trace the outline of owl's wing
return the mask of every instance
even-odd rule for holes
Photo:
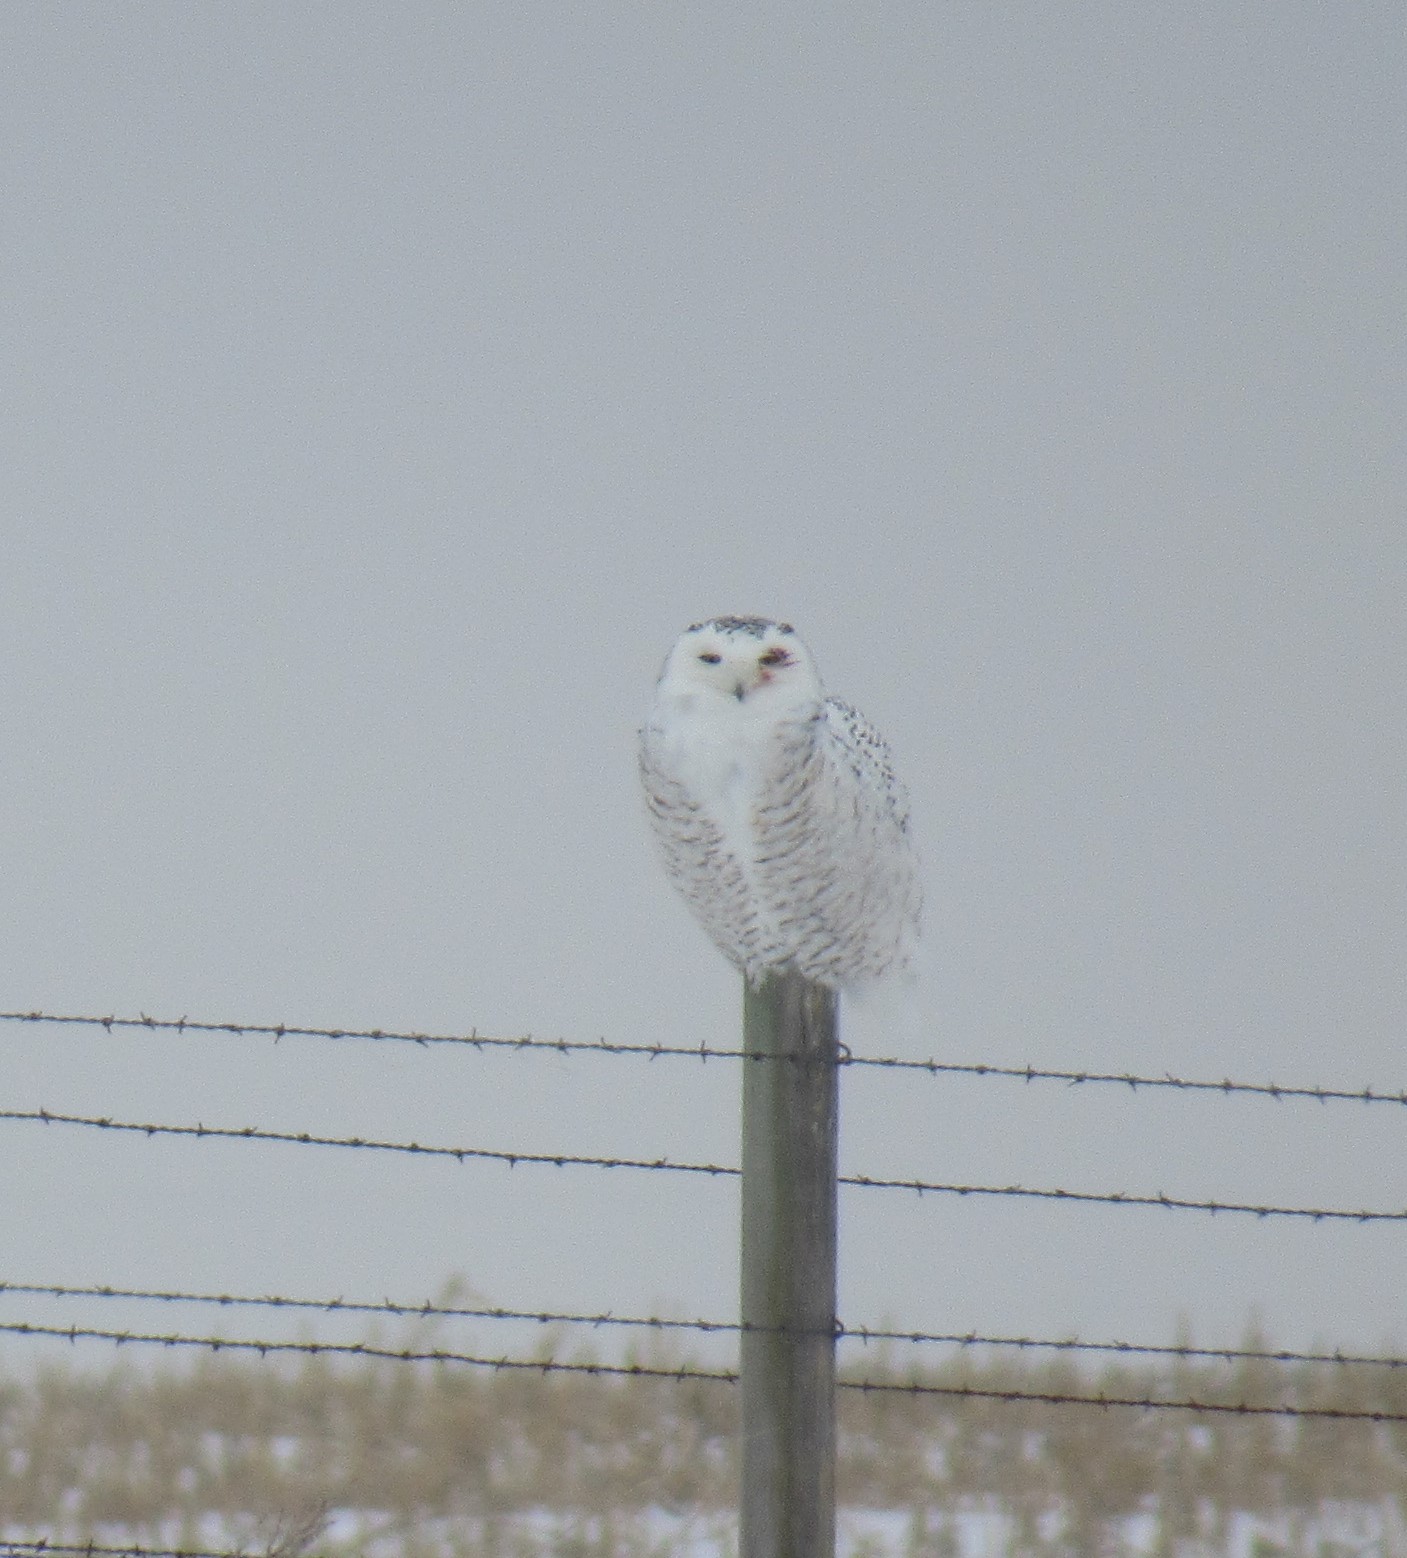
[[[874,808],[876,825],[885,823],[907,833],[910,811],[907,791],[895,771],[887,742],[862,713],[841,700],[829,697],[824,705],[825,727],[837,759],[848,767],[868,804]]]
[[[862,897],[863,907],[852,912],[855,944],[865,949],[858,960],[872,972],[882,972],[881,964],[903,969],[917,943],[922,897],[917,860],[910,829],[910,809],[907,791],[895,772],[888,744],[864,715],[839,699],[828,699],[824,706],[824,728],[837,816],[836,846],[845,858],[839,863]]]

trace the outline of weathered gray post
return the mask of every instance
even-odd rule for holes
[[[755,986],[745,981],[744,1050],[763,1059],[744,1059],[741,1242],[741,1404],[742,1434],[740,1558],[833,1558],[835,1547],[835,1341],[837,1228],[838,1054],[836,993],[790,972],[771,972]]]

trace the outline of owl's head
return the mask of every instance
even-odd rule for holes
[[[722,616],[692,625],[679,637],[666,660],[660,680],[660,692],[675,695],[692,695],[774,712],[822,701],[824,694],[811,655],[790,625],[756,617]]]

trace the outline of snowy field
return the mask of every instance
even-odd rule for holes
[[[267,1522],[206,1519],[184,1527],[67,1529],[61,1520],[43,1531],[0,1524],[0,1542],[57,1545],[88,1542],[111,1550],[130,1543],[144,1550],[258,1555],[272,1551],[345,1558],[463,1558],[737,1558],[736,1521],[731,1514],[681,1515],[658,1509],[628,1516],[570,1517],[542,1510],[488,1519],[422,1522],[409,1532],[399,1519],[340,1509],[325,1516],[320,1533],[305,1545],[289,1542],[293,1527]],[[1160,1552],[1183,1558],[1407,1558],[1407,1523],[1395,1502],[1377,1504],[1325,1503],[1311,1513],[1270,1517],[1237,1511],[1217,1531],[1209,1521],[1160,1547],[1158,1525],[1152,1516],[1121,1520],[1103,1537],[1102,1552],[1138,1558]],[[1054,1510],[1023,1531],[1017,1519],[995,1507],[948,1514],[850,1509],[839,1512],[837,1558],[1026,1558],[1083,1556],[1078,1537]]]

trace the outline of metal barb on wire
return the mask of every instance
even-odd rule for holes
[[[115,1344],[255,1354],[262,1358],[280,1355],[331,1356],[409,1364],[459,1365],[498,1372],[513,1371],[550,1375],[736,1385],[737,1371],[705,1369],[682,1364],[676,1367],[473,1355],[445,1349],[390,1348],[371,1344],[191,1336],[177,1333],[149,1333],[78,1327],[49,1327],[20,1322],[0,1323],[0,1333],[77,1342],[91,1339]],[[1042,1405],[1182,1411],[1200,1413],[1407,1424],[1407,1413],[1374,1409],[1215,1401],[1192,1398],[1165,1398],[1097,1392],[1092,1394],[938,1384],[922,1380],[898,1381],[841,1378],[837,1387],[868,1394],[961,1398]]]
[[[609,1312],[592,1313],[465,1306],[422,1301],[323,1299],[274,1295],[246,1295],[116,1287],[107,1284],[83,1286],[0,1281],[0,1295],[148,1302],[224,1308],[253,1308],[420,1319],[462,1319],[590,1328],[626,1328],[735,1336],[750,1328],[737,1321],[620,1315]],[[1119,1340],[1100,1341],[1080,1339],[942,1332],[849,1325],[838,1321],[833,1333],[838,1343],[929,1345],[1033,1351],[1039,1350],[1202,1361],[1374,1367],[1393,1370],[1407,1368],[1407,1356],[1385,1356],[1359,1353],[1199,1346],[1188,1344],[1142,1344]]]
[[[491,1160],[512,1167],[524,1165],[666,1172],[718,1178],[738,1178],[737,1166],[659,1158],[647,1159],[426,1144],[247,1127],[227,1127],[134,1122],[42,1110],[0,1110],[0,1121],[86,1128],[153,1137],[164,1136],[203,1140],[236,1140],[414,1155],[466,1162]],[[1017,1185],[996,1186],[842,1174],[837,1183],[848,1187],[912,1192],[916,1194],[1028,1199],[1071,1204],[1100,1205],[1289,1219],[1367,1223],[1407,1223],[1407,1210],[1284,1206],[1121,1192],[1091,1192]]]
[[[643,1043],[484,1035],[477,1032],[442,1034],[408,1031],[206,1021],[182,1017],[178,1019],[61,1014],[33,1011],[0,1012],[0,1022],[102,1027],[105,1032],[122,1029],[272,1038],[276,1043],[288,1036],[340,1041],[403,1042],[423,1047],[460,1045],[479,1050],[642,1057],[651,1060],[667,1057],[742,1060],[764,1058],[745,1049],[659,1042]],[[1141,1090],[1175,1090],[1215,1096],[1257,1096],[1277,1101],[1309,1100],[1324,1103],[1388,1104],[1407,1107],[1407,1089],[1348,1088],[1188,1078],[1166,1073],[1159,1076],[1069,1068],[1055,1068],[859,1055],[843,1050],[833,1063],[842,1067],[889,1070],[927,1075],[1058,1083],[1071,1087],[1114,1086],[1133,1094]]]

